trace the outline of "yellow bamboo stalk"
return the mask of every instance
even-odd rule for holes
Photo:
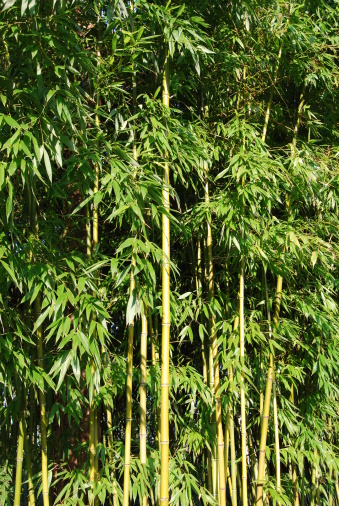
[[[47,422],[46,403],[45,392],[44,387],[39,390],[40,416],[41,443],[42,471],[42,486],[43,506],[49,506],[49,496],[48,473],[47,441]],[[41,326],[36,330],[37,342],[37,351],[38,365],[42,371],[44,367],[43,362],[43,337],[42,328]],[[34,302],[34,310],[37,317],[41,314],[41,296],[39,293]]]
[[[215,416],[216,430],[217,452],[212,452],[212,478],[213,496],[219,500],[219,505],[224,506],[226,502],[225,471],[224,462],[224,446],[222,422],[221,404],[220,393],[219,365],[217,337],[215,325],[215,318],[213,310],[210,316],[210,348],[212,352],[210,355],[212,360],[210,366],[210,370],[214,377],[213,382],[213,386],[210,384],[215,400]],[[208,298],[211,303],[214,298],[214,281],[213,264],[212,241],[212,231],[209,217],[207,220],[207,236],[206,243],[208,271]],[[205,173],[206,177],[205,184],[205,203],[209,204],[209,197],[208,170],[207,163],[205,163]],[[213,466],[213,461],[216,464]]]
[[[21,500],[22,474],[23,459],[24,437],[24,431],[23,426],[25,422],[24,418],[24,414],[23,399],[21,399],[21,408],[20,412],[18,433],[17,448],[16,470],[15,489],[14,502],[14,506],[20,506]]]
[[[302,480],[301,487],[301,506],[305,506],[305,459],[303,456],[302,463],[302,469],[301,482]]]
[[[111,411],[108,407],[106,411],[107,427],[107,431],[108,447],[110,455],[113,450],[113,432],[112,413]],[[119,504],[116,487],[116,480],[115,469],[114,465],[112,463],[113,467],[111,474],[112,481],[113,501],[112,499],[113,506],[119,506]]]
[[[277,400],[276,387],[275,376],[275,372],[273,375],[273,404],[274,426],[275,443],[276,461],[276,472],[277,492],[280,493],[281,491],[281,464],[280,453],[279,432],[278,413]],[[280,501],[278,501],[276,505],[280,506]]]
[[[244,329],[244,281],[245,261],[244,256],[242,256],[240,270],[240,279],[239,302],[239,315],[240,337],[240,351],[241,373],[241,379],[242,383],[240,391],[241,409],[241,439],[242,461],[242,496],[243,506],[248,506],[247,483],[247,448],[246,415],[246,404],[244,384],[245,383],[244,362],[245,352]],[[242,231],[242,235],[244,235],[244,228]]]
[[[232,492],[233,488],[232,485],[232,481],[229,466],[230,440],[230,418],[231,420],[230,411],[230,405],[229,405],[227,410],[225,428],[225,434],[224,438],[225,444],[224,450],[225,454],[224,458],[225,466],[225,471],[226,479],[225,483],[228,483],[232,506],[237,506],[235,502],[234,503],[234,498]]]
[[[160,502],[162,506],[168,506],[169,496],[169,385],[170,381],[169,372],[170,327],[170,226],[170,222],[167,214],[162,214],[162,249],[163,253],[162,262],[162,338],[161,361],[161,464],[160,487]],[[169,193],[169,165],[167,159],[164,165],[162,198],[164,209],[168,212],[170,208]],[[164,66],[162,99],[164,107],[169,108],[169,101],[170,97],[169,92],[169,56],[167,55]]]
[[[268,427],[268,423],[270,408],[271,394],[274,375],[274,356],[270,352],[265,393],[261,432],[259,454],[258,480],[257,487],[257,505],[262,506],[263,502],[263,487],[265,472],[265,460],[266,446]],[[275,307],[273,321],[273,329],[276,330],[279,324],[279,320],[281,301],[283,277],[280,274],[277,279],[276,295],[275,300]],[[271,339],[272,335],[270,321],[270,314],[267,285],[266,274],[264,275],[265,289],[265,295],[267,314],[269,325],[269,338]],[[275,437],[278,441],[279,445],[279,437],[276,432]],[[280,463],[280,454],[279,456],[279,465]],[[280,473],[280,465],[279,467],[279,475]]]
[[[128,506],[129,502],[129,493],[130,459],[132,416],[132,386],[133,364],[133,349],[134,327],[134,321],[129,323],[128,332],[128,349],[127,354],[126,377],[127,375],[126,384],[126,415],[125,438],[125,452],[124,473],[123,496],[123,506]],[[130,281],[130,294],[132,294],[135,287],[134,273],[135,259],[133,255],[132,260],[132,267]]]
[[[140,439],[140,464],[146,467],[147,461],[147,453],[146,444],[147,440],[146,423],[146,392],[147,370],[147,317],[144,313],[141,318],[142,322],[140,352],[141,357],[140,362],[140,433],[139,431]],[[146,491],[145,492],[142,499],[142,506],[147,506],[148,503]]]
[[[332,420],[330,416],[328,420],[329,436],[329,440],[331,451],[333,450],[333,439],[332,424]],[[333,506],[332,484],[330,484],[328,491],[328,498],[329,506]],[[332,457],[331,455],[331,460],[329,466],[329,480],[331,483],[332,479],[333,471],[333,466]]]
[[[23,421],[24,443],[24,447],[26,467],[27,472],[28,492],[28,498],[29,506],[35,506],[36,503],[35,498],[35,494],[33,482],[32,477],[32,467],[30,449],[29,440],[27,434],[25,418]]]
[[[316,502],[317,486],[316,482],[317,472],[317,462],[316,464],[317,450],[315,453],[315,459],[313,463],[312,461],[311,483],[312,483],[311,495],[310,506],[315,506]]]
[[[292,460],[291,465],[292,476],[293,494],[293,505],[295,506],[299,506],[299,496],[298,485],[297,468],[296,464]],[[290,401],[293,405],[295,403],[294,394],[294,386],[292,383],[291,388]]]
[[[231,494],[232,500],[232,506],[237,505],[237,474],[238,476],[237,466],[235,446],[235,438],[234,415],[233,411],[232,386],[234,379],[233,363],[229,369],[230,393],[229,415],[230,419],[230,429],[229,427],[230,435],[230,441],[231,463],[231,474],[232,490]],[[240,317],[236,316],[233,327],[234,332],[238,329],[239,325],[239,318]]]

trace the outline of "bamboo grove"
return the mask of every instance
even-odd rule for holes
[[[337,0],[274,1],[268,0],[166,2],[139,0],[1,0],[0,154],[0,505],[113,505],[208,505],[339,505],[339,389],[338,258],[339,106],[339,5]]]

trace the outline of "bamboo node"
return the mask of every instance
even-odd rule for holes
[[[161,385],[161,387],[164,386],[168,386],[169,387],[170,386],[169,383],[161,383],[160,387]]]
[[[170,441],[160,441],[160,444],[167,444],[168,446],[169,442]]]
[[[23,460],[23,458],[17,458],[17,460],[16,458],[17,462],[22,462]]]

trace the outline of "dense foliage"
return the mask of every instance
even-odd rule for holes
[[[60,505],[113,504],[168,504],[223,504],[226,484],[226,504],[339,505],[338,405],[339,345],[338,301],[339,159],[339,5],[337,0],[209,2],[202,0],[189,3],[137,0],[1,0],[0,147],[0,504]],[[166,365],[164,330],[166,326],[162,267],[170,269],[169,468],[160,465],[160,447],[164,445],[164,388],[168,384],[160,372]],[[170,223],[170,257],[163,250],[166,239],[166,218]],[[159,488],[169,476],[169,497]]]

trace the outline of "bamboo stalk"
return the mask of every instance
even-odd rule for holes
[[[316,484],[317,478],[317,451],[316,449],[314,457],[314,461],[312,463],[311,482],[312,483],[311,494],[310,506],[315,506],[316,502],[317,486],[317,482]]]
[[[264,407],[262,424],[260,442],[257,493],[257,502],[258,506],[262,506],[263,502],[263,487],[265,472],[265,463],[266,443],[267,437],[272,385],[274,376],[274,357],[272,353],[270,353],[269,360],[269,368],[268,368],[266,385],[264,403]],[[281,275],[278,275],[277,281],[275,303],[275,307],[273,319],[273,331],[275,332],[278,327],[279,323],[283,279]],[[269,326],[269,338],[271,339],[272,335],[268,293],[266,274],[264,274],[265,292],[265,296],[267,315]],[[279,459],[276,466],[277,476],[277,487],[278,485],[278,473],[280,475],[280,450],[279,453]],[[276,446],[276,451],[279,446],[279,436],[276,430],[275,432],[275,439],[276,445],[278,439],[278,446]],[[277,417],[277,412],[275,412],[275,430],[277,427],[278,422]],[[280,477],[279,479],[279,489],[280,487]]]
[[[123,506],[128,506],[129,502],[129,487],[130,465],[131,432],[132,424],[132,387],[133,365],[133,349],[134,327],[134,321],[129,323],[128,330],[128,349],[127,354],[126,377],[127,375],[126,384],[126,416],[125,439],[125,452],[124,473],[123,496]],[[132,267],[130,281],[130,296],[135,289],[134,270],[136,264],[134,254],[132,257]]]
[[[328,483],[329,481],[328,494],[328,498],[329,506],[333,506],[333,504],[332,483],[333,467],[332,457],[331,455],[331,460],[329,466],[329,478]],[[331,453],[333,450],[333,439],[332,424],[332,420],[330,416],[328,420],[329,438],[329,442],[331,450]]]
[[[255,504],[256,498],[256,490],[255,485],[257,481],[258,475],[257,458],[256,460],[255,450],[253,442],[253,438],[251,429],[249,429],[248,434],[248,435],[249,457],[251,465],[252,471],[252,481],[251,492],[252,500],[253,504]]]
[[[162,338],[161,361],[161,465],[160,488],[160,502],[162,506],[168,506],[169,496],[169,385],[170,381],[169,372],[170,327],[170,226],[169,218],[167,214],[162,214],[162,249],[163,253],[162,262]],[[167,159],[164,165],[162,198],[163,200],[163,205],[167,212],[170,210],[169,191],[169,165]],[[164,107],[169,108],[169,57],[167,54],[164,66],[162,99]]]
[[[147,440],[146,423],[146,391],[147,369],[147,315],[142,315],[142,325],[141,334],[140,353],[141,357],[140,362],[140,434],[140,461],[141,465],[146,467],[147,461],[147,453],[146,444]],[[147,506],[148,502],[147,498],[146,489],[142,499],[142,506]]]
[[[217,450],[212,457],[212,480],[213,496],[217,499],[219,495],[219,505],[224,506],[226,502],[225,471],[224,462],[224,446],[222,422],[221,404],[220,393],[219,365],[217,337],[215,325],[215,317],[212,309],[210,317],[210,349],[213,353],[210,353],[210,360],[212,359],[210,366],[210,376],[212,380],[212,369],[213,371],[213,385],[211,384],[211,389],[214,394],[215,402],[215,414],[216,432]],[[208,272],[208,297],[210,304],[214,299],[214,281],[213,264],[212,241],[212,233],[210,220],[208,217],[207,222],[207,237],[206,241]],[[207,163],[205,163],[205,173],[206,177],[205,186],[205,202],[209,204],[209,191]]]
[[[24,439],[24,431],[23,426],[25,422],[24,419],[25,414],[24,409],[24,392],[22,392],[21,399],[21,403],[19,421],[18,435],[17,446],[16,471],[15,485],[14,506],[20,506],[21,500],[22,476],[23,457]]]
[[[233,406],[232,391],[233,387],[232,386],[234,380],[233,363],[229,369],[230,395],[229,413],[230,419],[230,429],[229,427],[230,435],[230,441],[231,463],[231,471],[232,491],[231,495],[232,499],[232,504],[237,506],[237,474],[238,476],[235,443],[235,434],[234,419]],[[236,331],[239,326],[239,318],[237,315],[234,321],[233,330]]]
[[[245,383],[244,362],[245,352],[244,329],[244,282],[245,260],[243,255],[241,260],[240,275],[239,307],[240,346],[241,377],[242,384],[240,390],[241,402],[241,439],[242,461],[242,496],[243,506],[248,506],[247,483],[247,461],[246,414],[246,404],[244,384]],[[242,228],[242,236],[244,236],[244,228]]]
[[[23,421],[24,443],[24,447],[26,467],[27,472],[28,492],[28,496],[29,506],[35,506],[36,503],[35,498],[35,494],[32,476],[32,467],[30,450],[29,439],[27,434],[25,417]]]
[[[292,474],[293,494],[293,502],[294,506],[299,506],[299,496],[298,485],[297,468],[296,464],[292,460],[291,465]],[[292,383],[291,388],[290,401],[293,405],[295,403],[294,392],[294,386]]]
[[[303,456],[302,464],[302,468],[301,483],[301,506],[305,506],[305,459]]]
[[[262,135],[262,141],[265,142],[267,133],[268,125],[273,98],[274,90],[275,85],[276,85],[279,67],[280,62],[282,53],[282,42],[280,45],[278,54],[277,59],[277,63],[274,74],[273,80],[271,84],[269,100],[266,111],[264,125]]]
[[[275,374],[273,371],[273,403],[274,425],[275,446],[276,458],[276,474],[277,492],[280,493],[281,491],[281,464],[280,453],[279,432],[278,413],[277,400],[276,387]],[[277,505],[280,506],[280,502],[278,500]]]
[[[49,506],[49,496],[48,473],[47,441],[47,424],[46,401],[45,392],[44,388],[39,390],[40,418],[41,441],[42,473],[42,486],[43,506]],[[37,342],[37,351],[38,365],[42,371],[44,367],[43,362],[43,335],[41,326],[36,330]],[[41,314],[41,297],[39,293],[34,302],[34,310],[37,317]]]

